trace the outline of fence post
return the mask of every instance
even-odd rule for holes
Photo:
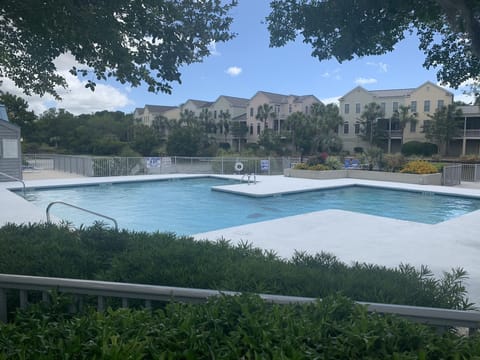
[[[6,290],[4,289],[0,289],[0,322],[6,323],[8,319],[7,318],[7,301]]]

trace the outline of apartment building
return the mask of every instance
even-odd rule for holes
[[[247,142],[254,143],[258,141],[260,135],[264,129],[272,129],[279,132],[285,129],[285,122],[289,115],[296,112],[302,112],[306,114],[310,113],[312,105],[316,103],[322,103],[319,99],[312,95],[306,95],[302,96],[294,95],[286,95],[262,91],[258,91],[247,103],[246,122],[248,129]],[[258,118],[259,107],[261,107],[266,103],[271,109],[265,122]]]
[[[382,119],[378,119],[378,124],[384,127],[388,138],[382,146],[384,151],[394,153],[400,151],[402,143],[410,141],[427,141],[422,130],[424,122],[430,120],[429,115],[433,115],[436,109],[453,103],[453,94],[431,82],[427,82],[416,88],[381,90],[369,91],[360,86],[353,89],[339,99],[340,113],[344,120],[344,126],[339,131],[339,136],[343,139],[343,150],[353,151],[355,147],[367,148],[369,144],[360,137],[361,129],[360,125],[361,117],[366,105],[373,102],[380,105],[384,114]],[[417,121],[409,123],[405,128],[401,129],[399,122],[391,119],[394,114],[401,106],[409,106],[411,114],[416,114]]]
[[[480,155],[480,106],[457,106],[462,111],[462,115],[459,121],[460,128],[458,134],[450,143],[449,150],[451,155],[457,156],[473,154],[476,155]]]
[[[134,110],[133,117],[134,119],[140,121],[144,125],[148,126],[152,126],[153,120],[159,116],[162,116],[168,119],[175,119],[179,118],[180,112],[179,107],[173,106],[148,105],[147,105],[142,108],[137,108]]]
[[[241,136],[232,129],[233,124],[236,123],[240,126],[246,127],[246,110],[249,99],[244,98],[221,95],[209,106],[209,111],[212,118],[216,125],[216,129],[215,138],[218,143],[228,143],[232,148],[238,148],[241,144],[246,142],[246,137]],[[231,124],[226,126],[224,122],[226,120]]]

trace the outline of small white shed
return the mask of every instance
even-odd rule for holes
[[[13,181],[8,176],[13,177],[18,179],[22,179],[22,159],[20,139],[21,132],[19,127],[9,122],[5,106],[0,103],[0,181]]]

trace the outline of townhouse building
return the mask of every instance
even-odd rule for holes
[[[302,112],[306,114],[310,113],[312,105],[316,103],[322,103],[319,99],[313,95],[305,95],[301,96],[295,95],[286,95],[262,91],[258,91],[248,102],[247,106],[246,121],[248,131],[247,142],[254,143],[258,141],[260,135],[264,129],[272,129],[279,132],[286,129],[285,124],[287,117],[296,112]],[[270,107],[271,111],[268,116],[264,121],[258,118],[259,108],[264,106],[262,105],[266,104]]]
[[[244,98],[221,95],[209,106],[209,111],[216,126],[215,129],[215,138],[218,143],[228,143],[232,148],[239,149],[246,141],[246,134],[240,130],[247,127],[246,122],[246,110],[249,99]]]
[[[361,133],[361,116],[365,109],[365,106],[372,102],[381,106],[384,117],[377,119],[377,125],[385,131],[387,138],[382,145],[383,150],[390,153],[400,152],[402,144],[411,141],[426,141],[423,131],[424,122],[431,120],[429,116],[434,114],[436,109],[449,105],[453,103],[453,95],[454,94],[431,82],[426,82],[417,88],[381,90],[369,91],[360,86],[354,88],[339,99],[340,113],[344,120],[344,125],[339,131],[339,136],[343,139],[343,150],[352,151],[357,147],[367,148],[371,145],[366,141],[362,140]],[[408,106],[411,114],[416,114],[416,121],[411,122],[402,129],[400,123],[392,118],[395,112],[400,110],[400,106]]]
[[[161,116],[171,120],[171,119],[175,119],[179,118],[180,112],[179,107],[173,106],[148,105],[147,105],[142,108],[137,108],[134,110],[133,117],[134,119],[147,126],[152,126],[153,122],[157,117]]]
[[[480,106],[474,106],[471,105],[467,106],[457,106],[462,112],[461,118],[459,119],[459,129],[458,134],[450,143],[450,149],[451,155],[470,155],[468,154],[480,155]]]

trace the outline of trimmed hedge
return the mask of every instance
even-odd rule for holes
[[[406,156],[418,155],[419,156],[425,156],[429,157],[433,155],[438,153],[438,148],[436,144],[431,143],[427,142],[411,141],[403,144],[401,149],[401,153]]]
[[[393,270],[382,266],[359,263],[349,266],[339,261],[335,256],[326,253],[308,254],[299,251],[289,259],[279,258],[274,252],[258,249],[247,243],[233,244],[224,240],[215,242],[195,241],[189,237],[181,237],[167,233],[148,233],[107,230],[100,225],[73,231],[65,226],[41,225],[8,225],[0,228],[0,272],[16,274],[101,280],[248,292],[269,293],[297,296],[323,297],[340,292],[354,300],[424,306],[455,308],[465,308],[469,306],[463,281],[467,273],[460,269],[453,270],[441,279],[435,279],[426,267],[417,269],[404,264]]]

